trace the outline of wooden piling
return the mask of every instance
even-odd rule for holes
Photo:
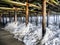
[[[58,23],[58,17],[57,19],[58,15],[56,13],[56,26]]]
[[[38,13],[36,11],[36,26],[38,26],[38,15],[37,17]]]
[[[17,8],[15,8],[14,12],[15,18],[14,16],[15,19],[14,20],[16,24],[17,20]]]
[[[3,22],[3,26],[4,24],[4,13],[2,16]]]
[[[31,16],[30,23],[32,23],[32,13],[31,15],[30,18]]]
[[[42,11],[42,19],[43,17],[42,22],[42,35],[43,37],[46,31],[46,0],[43,0]]]
[[[22,17],[20,15],[20,23],[22,23]]]
[[[7,25],[7,16],[5,14],[5,16],[6,21],[5,19],[6,23]]]
[[[49,11],[48,9],[47,16],[47,28],[49,24]]]
[[[24,15],[23,18],[23,24],[25,22],[24,19]]]
[[[54,17],[54,23],[55,21],[55,15],[53,15]]]
[[[1,21],[2,12],[0,15],[0,23]]]
[[[29,3],[28,5],[28,0],[26,0],[26,26],[27,26],[29,19],[28,12],[29,10],[28,9]]]
[[[17,15],[15,11],[15,24],[17,21]]]
[[[11,18],[10,11],[9,12],[9,22],[11,22]]]

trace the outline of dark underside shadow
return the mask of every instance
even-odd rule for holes
[[[18,40],[13,38],[13,35],[6,31],[2,29],[1,28],[5,26],[2,26],[1,22],[0,24],[0,45],[25,45],[23,42],[19,41]]]

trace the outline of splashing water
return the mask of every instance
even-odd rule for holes
[[[40,26],[36,26],[37,25],[31,24],[31,23],[28,23],[28,25],[26,26],[25,23],[19,23],[18,21],[17,23],[13,22],[7,24],[5,27],[5,30],[10,32],[10,33],[14,34],[14,38],[18,39],[19,41],[23,41],[25,43],[25,45],[37,45],[37,44],[41,40],[41,42],[40,45],[44,45],[45,44],[45,45],[60,45],[60,29],[58,27],[56,28],[56,26],[53,25],[49,25],[49,27],[48,28],[46,28],[46,33],[45,36],[43,37],[43,39],[42,39],[42,28]],[[41,39],[42,39],[42,40]]]
[[[41,27],[39,27],[30,23],[28,23],[27,27],[24,22],[23,24],[21,23],[20,25],[17,21],[16,25],[14,21],[13,23],[8,23],[10,24],[6,25],[5,30],[9,31],[10,33],[14,34],[14,38],[18,39],[18,40],[22,41],[27,45],[36,45],[38,42],[42,37],[42,32]],[[19,24],[19,25],[18,26],[18,24]],[[39,29],[38,30],[38,28],[39,28]]]

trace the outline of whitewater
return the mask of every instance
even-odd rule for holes
[[[14,38],[19,40],[20,41],[24,42],[25,44],[26,45],[60,45],[60,30],[58,25],[60,24],[55,25],[54,23],[53,25],[53,20],[50,19],[49,25],[50,26],[46,27],[46,32],[43,38],[42,35],[42,26],[43,25],[39,24],[37,26],[33,23],[35,22],[31,23],[29,22],[27,26],[26,25],[25,23],[21,23],[17,21],[18,22],[12,22],[7,24],[4,28],[5,30],[10,32],[10,33],[14,35]],[[51,18],[52,18],[52,17],[51,16]],[[58,23],[59,23],[59,22],[58,21]]]

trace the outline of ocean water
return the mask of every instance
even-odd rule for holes
[[[14,35],[14,38],[18,39],[19,41],[21,41],[25,43],[25,45],[60,45],[60,28],[59,28],[59,20],[60,20],[60,18],[56,21],[56,17],[55,17],[55,20],[53,16],[49,17],[49,26],[48,27],[46,27],[46,33],[45,33],[44,37],[42,37],[42,25],[41,24],[43,23],[41,21],[42,21],[42,17],[40,17],[38,16],[38,23],[37,23],[38,25],[36,25],[36,17],[32,17],[32,23],[30,22],[31,21],[31,17],[29,17],[29,22],[27,26],[25,25],[25,22],[21,22],[21,23],[18,21],[16,23],[14,21],[6,24],[6,26],[4,27],[5,30],[8,31]],[[24,18],[24,20],[26,19]],[[23,19],[23,18],[22,19]],[[47,18],[46,18],[47,19]],[[47,20],[46,20],[47,21]],[[56,23],[56,24],[55,23]],[[38,44],[39,43],[39,44]]]

